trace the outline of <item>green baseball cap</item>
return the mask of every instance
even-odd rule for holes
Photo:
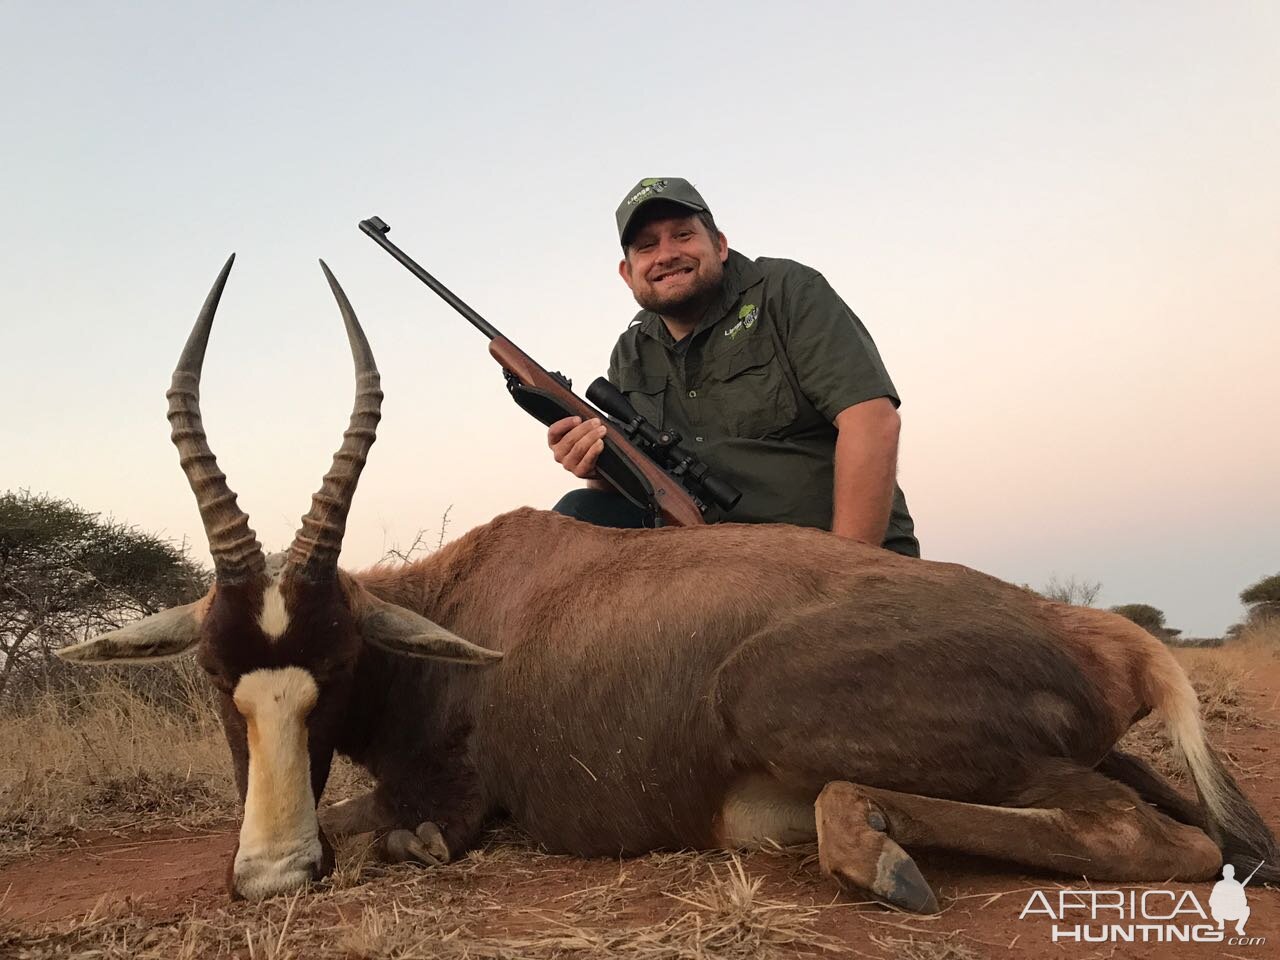
[[[696,212],[709,211],[709,207],[694,187],[684,178],[643,178],[627,195],[615,212],[620,241],[625,245],[628,228],[641,208],[650,202],[659,200],[674,203]]]

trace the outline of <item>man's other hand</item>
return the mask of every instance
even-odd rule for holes
[[[557,463],[577,477],[589,480],[596,479],[595,464],[604,447],[605,426],[598,417],[583,421],[581,417],[574,416],[559,420],[549,426],[547,434],[548,445]]]

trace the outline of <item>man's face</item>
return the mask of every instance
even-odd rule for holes
[[[723,266],[728,254],[727,242],[723,234],[712,237],[696,215],[663,212],[654,216],[635,230],[619,269],[640,307],[665,315],[677,315],[705,305],[719,290],[723,277]]]

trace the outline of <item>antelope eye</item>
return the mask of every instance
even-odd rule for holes
[[[341,662],[310,668],[310,672],[317,686],[323,690],[331,685],[334,681],[351,672],[352,668],[351,662]]]
[[[234,685],[229,677],[223,673],[217,670],[202,664],[202,669],[215,688],[224,693],[230,695],[234,689]]]

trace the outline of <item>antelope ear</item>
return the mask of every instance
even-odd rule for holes
[[[204,607],[203,599],[193,603],[163,611],[130,624],[118,630],[57,650],[56,655],[67,661],[88,664],[121,663],[142,663],[177,657],[192,648],[200,639]]]
[[[359,618],[359,628],[366,641],[387,651],[419,658],[435,659],[474,665],[491,664],[502,659],[503,653],[475,645],[426,618],[407,609],[366,594],[361,600],[363,609]]]

